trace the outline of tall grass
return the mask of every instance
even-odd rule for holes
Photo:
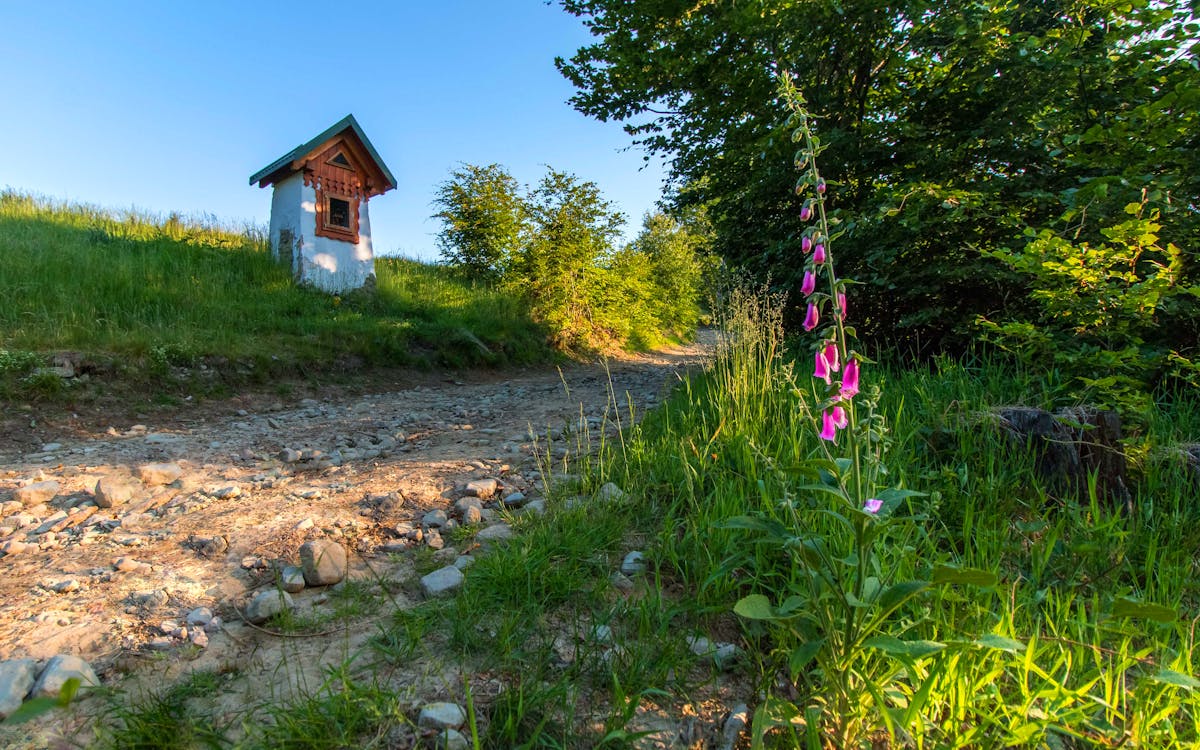
[[[472,364],[543,361],[551,358],[544,333],[509,294],[453,278],[447,270],[393,257],[376,259],[377,289],[374,294],[358,293],[337,297],[293,285],[287,270],[272,260],[261,229],[224,227],[211,218],[156,217],[131,211],[119,213],[86,206],[57,203],[9,191],[0,192],[0,349],[12,352],[76,351],[159,365],[187,365],[202,358],[236,360],[249,367],[321,369],[350,356],[369,364]]]
[[[860,741],[893,747],[1176,747],[1200,741],[1200,699],[1194,625],[1200,597],[1193,556],[1200,545],[1200,506],[1194,503],[1195,481],[1167,445],[1195,439],[1199,427],[1195,402],[1161,404],[1147,432],[1137,438],[1133,511],[1130,515],[1089,495],[1055,498],[1034,474],[1032,456],[977,416],[993,406],[1023,402],[1036,407],[1059,391],[1054,384],[1019,375],[998,361],[941,361],[925,369],[870,368],[884,396],[880,407],[892,427],[889,465],[894,483],[927,493],[907,500],[911,521],[889,524],[877,548],[882,581],[932,580],[939,566],[982,569],[999,575],[995,586],[934,585],[891,617],[887,626],[896,641],[871,639],[878,648],[863,647],[859,661],[887,679],[857,686],[865,716]],[[710,612],[725,612],[743,595],[762,592],[779,603],[805,573],[764,536],[724,526],[730,518],[752,514],[825,540],[835,555],[851,549],[821,494],[802,489],[813,481],[792,470],[819,450],[812,421],[798,418],[803,401],[816,402],[808,376],[797,376],[786,357],[776,307],[769,298],[744,294],[727,315],[726,344],[709,372],[683,387],[664,408],[648,416],[625,449],[623,465],[609,469],[653,505],[652,514],[666,521],[657,539],[666,570]],[[805,662],[805,629],[782,622],[743,621],[745,637],[752,644],[767,713],[785,699],[802,711],[792,734],[766,737],[781,746],[824,744],[821,713],[812,711],[830,693],[833,677]],[[780,695],[780,683],[794,684],[800,694]]]

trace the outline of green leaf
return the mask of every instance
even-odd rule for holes
[[[994,634],[986,634],[975,640],[974,644],[981,647],[1015,653],[1026,651],[1026,645],[1020,641],[1010,638]]]
[[[771,605],[767,596],[759,594],[752,594],[741,599],[734,605],[734,612],[745,619],[772,621],[782,619],[788,615],[780,615]]]
[[[936,653],[946,648],[946,644],[928,640],[917,640],[905,641],[889,635],[879,635],[868,639],[862,643],[865,647],[878,649],[892,656],[905,657],[917,659]]]
[[[1138,619],[1147,619],[1164,623],[1173,622],[1179,618],[1176,610],[1170,607],[1153,603],[1141,602],[1123,597],[1115,601],[1112,613],[1114,617],[1128,617]]]
[[[813,641],[808,641],[801,644],[793,650],[789,658],[789,665],[790,671],[793,676],[798,676],[801,671],[806,667],[819,652],[825,643],[825,638]]]
[[[839,486],[820,484],[806,484],[795,488],[797,492],[820,492],[830,494],[843,499],[848,499],[846,495]]]
[[[777,540],[789,539],[793,534],[782,524],[776,520],[753,516],[735,516],[715,525],[719,529],[739,529],[764,532],[768,537]]]
[[[929,586],[927,581],[906,581],[894,584],[888,587],[879,598],[879,605],[884,611],[894,609]]]
[[[966,568],[961,568],[945,565],[940,565],[934,568],[932,579],[932,584],[960,584],[987,587],[995,585],[999,579],[996,574],[985,570]]]
[[[1200,681],[1189,675],[1163,668],[1158,672],[1149,676],[1149,679],[1158,682],[1188,689],[1190,690],[1200,688]]]

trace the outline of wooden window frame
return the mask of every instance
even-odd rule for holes
[[[316,204],[316,235],[329,238],[359,244],[359,200],[352,196],[334,192],[328,192],[318,188]],[[350,222],[350,228],[329,224],[326,219],[329,214],[329,199],[336,199],[345,201],[349,204]]]

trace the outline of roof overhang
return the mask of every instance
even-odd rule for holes
[[[381,194],[396,187],[396,180],[351,113],[347,116],[311,140],[297,147],[254,174],[248,179],[251,185],[258,183],[260,187],[267,187],[301,170],[305,159],[312,154],[321,150],[326,143],[335,138],[349,135],[356,139],[373,161],[385,178],[386,184],[372,194]]]

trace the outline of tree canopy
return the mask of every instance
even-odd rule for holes
[[[963,340],[979,318],[1025,317],[1031,282],[1018,268],[991,255],[995,250],[1024,251],[1029,233],[1047,229],[1072,240],[1098,242],[1128,204],[1146,201],[1158,214],[1161,236],[1181,247],[1195,248],[1200,230],[1200,80],[1193,43],[1199,29],[1186,2],[1074,0],[951,2],[924,0],[757,0],[753,2],[642,0],[562,0],[564,10],[581,18],[598,40],[557,65],[578,90],[571,103],[580,111],[600,119],[623,121],[638,145],[669,160],[671,197],[678,206],[704,205],[712,219],[718,253],[788,289],[799,285],[801,262],[791,143],[780,126],[787,115],[777,87],[781,72],[790,72],[819,120],[823,167],[838,209],[839,263],[845,274],[867,284],[853,321],[866,338],[912,350],[942,348]],[[1174,335],[1196,344],[1193,307],[1172,320]],[[1196,279],[1195,253],[1190,253],[1180,278]]]

